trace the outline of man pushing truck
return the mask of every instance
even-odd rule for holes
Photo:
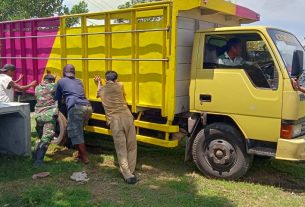
[[[55,99],[55,94],[56,86],[55,81],[56,77],[50,74],[46,74],[43,79],[43,80],[35,89],[35,94],[37,102],[35,108],[35,112],[36,128],[38,135],[39,139],[35,146],[32,158],[34,161],[34,165],[38,166],[43,164],[44,157],[51,142],[55,138],[56,120],[58,115],[57,102]]]
[[[111,130],[119,163],[120,169],[126,183],[131,184],[137,183],[138,179],[135,174],[136,163],[137,157],[137,151],[136,130],[134,124],[134,118],[129,109],[126,101],[124,88],[122,84],[118,82],[118,74],[114,71],[107,71],[105,75],[106,81],[105,85],[103,87],[100,76],[96,76],[95,79],[98,85],[97,97],[101,98],[103,106],[105,110],[108,125],[109,125]]]
[[[17,83],[21,80],[13,81],[12,79],[15,75],[16,69],[15,65],[11,64],[6,64],[0,70],[0,102],[13,102],[14,100],[14,90],[22,91],[23,92],[33,87],[35,87],[37,82],[36,81],[32,81],[30,84],[23,86],[22,86]]]

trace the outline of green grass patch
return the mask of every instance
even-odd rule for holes
[[[284,206],[302,207],[305,203],[305,164],[266,159],[255,158],[252,167],[246,176],[238,181],[231,181],[208,179],[199,172],[193,163],[184,163],[184,148],[167,149],[139,144],[137,171],[141,179],[140,183],[134,186],[125,184],[116,165],[116,158],[113,143],[111,137],[88,133],[86,138],[89,145],[90,165],[84,165],[74,162],[72,158],[73,150],[55,146],[51,146],[47,154],[45,165],[38,168],[33,166],[31,157],[21,157],[0,155],[0,207],[41,207],[98,206],[163,206],[170,207],[185,206],[189,207],[196,206],[212,207],[225,206]],[[88,183],[82,185],[70,180],[71,173],[79,171],[86,171],[90,179]],[[45,171],[50,172],[50,176],[43,179],[32,180],[32,174]],[[36,138],[33,126],[33,145]]]
[[[42,207],[46,206],[59,207],[82,206],[84,207],[89,206],[93,206],[90,201],[91,197],[90,193],[86,190],[81,187],[70,187],[62,189],[58,188],[51,184],[45,184],[38,186],[33,186],[19,195],[15,196],[9,195],[4,196],[1,200],[0,205],[5,206],[14,206],[18,207],[22,206],[33,207],[37,207],[41,206]]]

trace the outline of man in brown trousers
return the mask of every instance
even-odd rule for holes
[[[97,97],[100,97],[107,117],[107,122],[110,126],[120,167],[120,170],[127,184],[133,184],[137,183],[138,179],[135,175],[135,171],[137,155],[137,150],[136,133],[134,123],[134,119],[132,114],[129,109],[125,98],[125,94],[124,89],[122,84],[117,81],[118,77],[117,73],[114,71],[107,71],[105,75],[106,80],[106,84],[102,85],[100,76],[96,76],[95,80],[98,84],[98,88]]]

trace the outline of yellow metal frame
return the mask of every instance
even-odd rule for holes
[[[178,146],[178,140],[168,141],[165,140],[152,137],[140,135],[137,135],[137,141],[139,141],[145,143],[154,145],[169,148],[173,148]],[[103,134],[107,135],[111,135],[111,130],[105,128],[99,127],[90,126],[86,126],[85,129],[86,131]]]
[[[60,21],[60,50],[62,60],[61,63],[61,68],[62,68],[67,64],[67,60],[65,59],[66,57],[66,23],[65,18],[61,18]]]
[[[104,61],[103,71],[97,71],[96,73],[114,69],[113,68],[114,61],[131,62],[131,93],[127,93],[129,97],[128,102],[132,107],[132,112],[137,113],[144,108],[150,108],[161,109],[162,117],[169,117],[172,121],[173,117],[174,103],[167,100],[167,94],[171,91],[175,91],[170,81],[167,77],[173,76],[172,69],[169,64],[171,45],[171,32],[172,24],[176,22],[172,20],[172,1],[161,1],[152,3],[136,5],[134,8],[103,12],[71,15],[62,16],[60,22],[60,30],[55,41],[48,63],[47,68],[60,75],[60,68],[63,68],[67,63],[71,63],[76,66],[77,74],[80,73],[81,77],[85,87],[85,92],[90,100],[96,101],[95,94],[91,89],[89,85],[93,78],[89,69],[89,62],[94,60],[99,61]],[[139,65],[144,62],[150,62],[157,66],[160,62],[160,92],[157,94],[160,98],[158,102],[156,98],[152,103],[149,99],[144,101],[140,93],[149,86],[141,83],[139,77],[143,71],[139,71],[144,67]],[[116,57],[112,54],[115,35],[128,35],[131,34],[131,50],[130,57]],[[143,39],[139,36],[149,32],[153,38],[146,44],[159,44],[160,48],[160,56],[156,59],[153,54],[148,58],[143,57],[143,49],[140,43],[143,44]],[[104,57],[100,58],[89,56],[95,43],[88,39],[91,35],[104,39]],[[118,27],[124,28],[124,24],[113,24],[113,17],[120,17],[120,15],[125,16],[130,16],[130,20],[131,30],[124,29],[113,31],[113,28]],[[76,28],[67,28],[65,19],[72,18],[80,18],[80,29]],[[146,22],[142,23],[137,21],[140,18],[155,16],[161,15],[161,25],[157,22]],[[104,25],[100,26],[87,26],[87,20],[91,18],[104,19]],[[68,50],[72,50],[73,47],[81,49],[81,55],[77,55],[69,56]],[[70,38],[79,37],[81,41],[79,44]],[[154,37],[156,33],[162,34],[162,38],[158,39]],[[67,43],[75,45],[67,48]],[[56,49],[60,51],[60,54],[55,52]],[[81,65],[78,64],[77,61],[81,61]]]
[[[139,113],[139,119],[134,121],[137,129],[137,139],[142,142],[165,147],[176,147],[178,144],[178,140],[170,141],[170,133],[175,133],[179,131],[179,127],[171,125],[173,118],[173,114],[174,103],[166,98],[170,91],[175,91],[167,77],[174,74],[167,71],[175,71],[169,68],[169,61],[171,46],[171,36],[173,31],[170,29],[174,21],[172,19],[172,1],[164,1],[147,4],[137,5],[133,8],[114,11],[74,15],[69,15],[61,17],[60,34],[60,41],[58,44],[55,40],[54,46],[60,47],[60,58],[50,56],[50,61],[61,60],[61,68],[72,60],[76,61],[82,60],[81,69],[82,78],[85,88],[85,92],[91,101],[96,101],[95,95],[89,86],[89,82],[92,77],[89,70],[89,61],[93,60],[90,56],[90,51],[93,43],[89,39],[90,35],[95,35],[99,38],[104,38],[104,46],[105,64],[104,71],[111,70],[115,61],[131,61],[131,94],[131,98],[127,101],[131,106],[132,112]],[[160,75],[160,106],[149,102],[145,103],[141,102],[140,91],[140,85],[141,67],[142,61],[152,61],[156,63],[161,62]],[[151,33],[152,37],[156,33],[161,33],[160,40],[152,38],[152,41],[156,41],[155,44],[159,44],[162,49],[158,58],[153,57],[143,58],[140,52],[143,44],[141,36],[146,33]],[[116,58],[112,53],[113,43],[115,35],[131,35],[131,58]],[[169,117],[169,121],[165,124],[160,124],[142,121],[140,119],[143,108],[151,108],[160,109],[163,117]],[[76,37],[80,36],[81,57],[77,57],[67,58],[68,54],[67,49],[67,43],[70,37]],[[139,135],[139,128],[144,128],[165,133],[165,138],[163,139]],[[87,25],[87,18],[97,18],[98,17],[104,19],[104,25],[97,31]],[[122,26],[113,24],[113,18],[125,16],[130,19],[131,30],[124,29],[124,23]],[[80,30],[66,27],[66,19],[72,17],[78,17],[81,19],[80,26]],[[110,129],[93,126],[88,126],[84,129],[87,131],[111,135]],[[139,23],[138,18],[148,18],[155,15],[161,15],[161,26],[158,22],[154,23],[147,22]],[[106,117],[102,114],[93,114],[91,119],[106,122]],[[113,27],[122,27],[122,29],[113,31]],[[78,71],[79,66],[75,67]]]
[[[179,127],[178,126],[163,124],[158,124],[149,122],[141,121],[140,119],[141,113],[139,113],[139,119],[138,119],[134,121],[135,125],[137,128],[137,140],[145,143],[152,144],[164,147],[168,147],[170,148],[178,146],[178,140],[176,140],[170,141],[168,137],[169,137],[169,133],[174,133],[179,131]],[[157,138],[140,135],[139,134],[139,128],[144,128],[157,131],[165,132],[166,136],[165,140],[164,140]],[[87,131],[104,134],[109,135],[111,135],[111,130],[106,128],[92,126],[88,126],[84,129]],[[91,117],[91,119],[102,121],[106,122],[106,116],[102,114],[99,114],[93,113]]]

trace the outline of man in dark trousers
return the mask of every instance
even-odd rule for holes
[[[63,74],[63,78],[59,80],[57,84],[56,95],[56,100],[60,101],[64,98],[68,113],[68,125],[67,129],[68,133],[68,137],[70,138],[72,143],[78,151],[78,156],[79,160],[83,162],[84,164],[88,164],[89,162],[88,156],[84,142],[84,134],[83,130],[89,119],[92,113],[92,108],[89,101],[86,98],[84,92],[84,88],[82,83],[79,79],[75,78],[75,66],[69,64],[64,67]]]
[[[135,175],[135,171],[137,156],[137,149],[136,132],[134,124],[134,118],[128,107],[125,97],[124,89],[122,83],[117,82],[118,76],[115,71],[109,71],[105,73],[106,79],[106,83],[103,87],[99,76],[95,76],[95,80],[98,84],[98,88],[97,97],[100,97],[104,108],[106,113],[107,121],[110,126],[120,167],[120,170],[125,180],[129,184],[133,184],[137,183],[138,179]]]

